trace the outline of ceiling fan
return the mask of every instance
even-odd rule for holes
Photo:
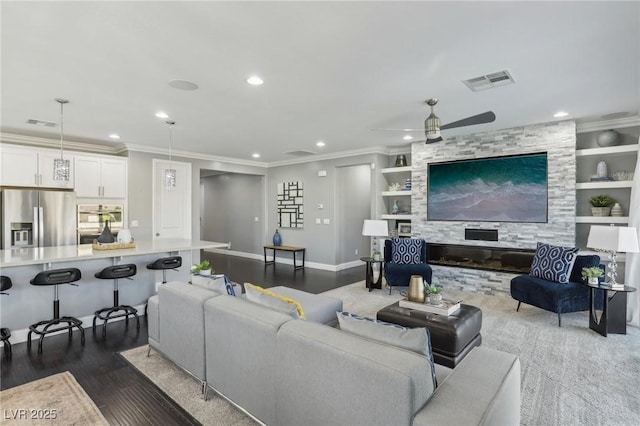
[[[426,138],[425,143],[428,144],[442,141],[441,131],[449,129],[473,125],[489,123],[495,121],[496,117],[492,111],[489,111],[462,119],[448,124],[442,125],[440,120],[433,111],[434,107],[438,102],[438,98],[430,98],[425,102],[431,107],[431,112],[424,123],[424,129],[383,129],[387,130],[420,131],[424,130]]]

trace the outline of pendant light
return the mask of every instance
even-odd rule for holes
[[[68,100],[59,98],[57,98],[54,100],[60,104],[60,158],[55,158],[53,166],[53,181],[64,184],[69,182],[70,176],[70,160],[64,158],[63,144],[64,126],[63,121],[64,113],[63,109],[65,104],[69,102]]]
[[[441,124],[440,119],[434,114],[433,107],[437,104],[438,100],[437,98],[432,98],[426,101],[431,109],[431,113],[425,121],[425,129],[426,143],[432,143],[439,142],[443,140],[441,136],[440,128]]]
[[[175,121],[166,121],[166,123],[169,127],[169,166],[164,171],[164,188],[167,190],[172,190],[176,188],[176,169],[171,168],[172,152],[172,129],[175,124]]]

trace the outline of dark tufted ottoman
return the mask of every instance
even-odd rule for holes
[[[478,307],[462,304],[457,312],[449,316],[439,315],[400,307],[398,302],[383,308],[377,312],[377,320],[398,324],[407,327],[425,327],[429,329],[434,360],[438,364],[453,368],[470,352],[473,347],[480,345],[482,340],[480,332],[482,321],[482,312]]]

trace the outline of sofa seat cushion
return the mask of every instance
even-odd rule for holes
[[[575,282],[561,283],[551,281],[530,275],[522,275],[512,278],[510,288],[511,296],[515,299],[551,312],[565,313],[589,310],[589,291],[586,286]]]
[[[308,321],[330,325],[332,326],[337,324],[336,312],[342,311],[342,300],[323,295],[314,294],[291,288],[282,286],[277,286],[269,288],[272,292],[295,300],[300,303],[305,314],[305,319]]]

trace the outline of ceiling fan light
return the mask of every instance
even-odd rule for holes
[[[426,143],[432,143],[442,141],[440,130],[440,119],[432,112],[429,116],[425,121],[425,129]]]

